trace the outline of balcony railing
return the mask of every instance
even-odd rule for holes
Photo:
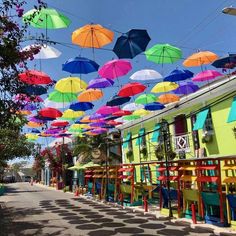
[[[189,136],[190,135],[187,134],[183,135],[173,136],[173,140],[175,151],[176,153],[183,152],[188,152],[192,151],[190,149]]]

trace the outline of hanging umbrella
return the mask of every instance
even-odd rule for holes
[[[72,110],[77,111],[84,111],[88,110],[93,109],[94,105],[92,103],[88,102],[76,102],[78,103],[71,104],[69,108]]]
[[[143,94],[139,96],[135,99],[135,103],[138,104],[146,104],[150,103],[155,102],[157,101],[157,97],[153,94]]]
[[[142,84],[137,82],[132,82],[134,83],[129,83],[123,86],[118,93],[118,96],[124,97],[133,96],[137,94],[141,93],[147,88],[146,86]]]
[[[79,45],[80,47],[89,48],[100,48],[112,42],[113,41],[114,33],[98,24],[88,24],[74,31],[72,35],[72,43]]]
[[[53,122],[52,121],[51,126],[58,127],[64,127],[70,124],[68,123],[70,122],[65,121],[61,121],[57,120]]]
[[[62,116],[62,112],[54,108],[46,107],[48,108],[42,108],[38,113],[40,116],[50,118],[57,118]]]
[[[179,96],[178,96],[174,94],[163,94],[159,96],[158,101],[163,104],[165,104],[175,102],[180,100]]]
[[[134,111],[132,115],[136,115],[142,117],[140,116],[144,116],[150,114],[150,112],[144,109],[141,109]]]
[[[55,89],[63,93],[77,93],[82,91],[86,89],[87,87],[87,83],[79,78],[80,77],[66,77],[68,78],[64,78],[58,81],[55,86]]]
[[[116,95],[114,96],[113,96],[111,100],[110,100],[105,104],[108,106],[118,106],[123,104],[129,101],[130,101],[131,97],[120,97]]]
[[[113,116],[123,116],[130,115],[133,113],[130,111],[125,110],[122,110],[112,113]]]
[[[44,131],[45,134],[57,134],[63,131],[59,128],[51,128]]]
[[[126,104],[122,109],[123,110],[133,111],[144,108],[144,105],[132,103],[128,103],[130,104]]]
[[[39,96],[31,95],[31,96],[24,94],[17,94],[14,98],[14,100],[19,102],[23,105],[27,105],[27,104],[32,102],[37,103],[43,102],[43,99]]]
[[[76,94],[72,93],[63,93],[55,90],[54,92],[53,90],[53,92],[49,94],[48,99],[49,100],[55,102],[68,103],[74,101],[78,100],[77,99],[77,98]]]
[[[152,88],[151,92],[156,93],[167,92],[173,90],[174,90],[179,87],[179,85],[173,82],[160,82],[162,83],[158,83]]]
[[[23,48],[22,51],[31,51],[33,47],[34,49],[35,47],[39,48],[39,52],[33,56],[35,60],[36,59],[47,59],[58,58],[61,54],[61,52],[57,49],[53,47],[46,44],[41,44],[43,45],[37,44],[31,44],[33,45],[29,45]]]
[[[62,66],[62,70],[74,74],[86,74],[97,71],[99,67],[99,66],[96,62],[91,60],[87,58],[81,57],[77,57],[67,60]]]
[[[30,117],[27,119],[31,122],[40,123],[47,123],[47,121],[39,118],[35,116],[31,117]]]
[[[199,73],[194,77],[193,76],[192,81],[197,82],[202,82],[215,79],[217,77],[221,76],[223,75],[219,72],[214,70],[207,70],[203,71]]]
[[[156,44],[151,48],[146,51],[145,52],[145,53],[147,60],[154,62],[158,64],[171,63],[173,63],[177,61],[182,58],[182,53],[181,49],[178,48],[168,44]]]
[[[151,39],[148,34],[146,30],[136,29],[132,29],[118,38],[113,49],[113,50],[118,57],[119,58],[133,58],[137,55],[145,51],[148,44]]]
[[[140,117],[139,115],[132,115],[134,114],[130,115],[121,117],[123,118],[123,120],[129,121],[137,119],[141,118]]]
[[[91,130],[92,133],[99,134],[106,133],[108,130],[105,128],[99,128]]]
[[[77,130],[88,129],[91,127],[87,124],[74,124],[69,127],[72,128],[74,130],[79,129]]]
[[[90,115],[90,119],[93,119],[91,120],[96,119],[102,119],[108,116],[109,115],[103,114],[93,113],[95,114]]]
[[[20,81],[21,81],[28,84],[37,85],[44,84],[48,84],[52,83],[52,81],[50,77],[48,75],[41,71],[33,70],[28,70],[24,72],[19,74],[19,77]]]
[[[182,94],[186,95],[196,92],[199,88],[198,86],[191,82],[181,82],[180,81],[179,86],[176,90],[172,91],[176,94]]]
[[[103,78],[99,78],[98,76],[98,78],[90,80],[88,85],[87,89],[94,88],[94,89],[98,88],[102,88],[111,87],[114,83],[115,82],[111,79]]]
[[[85,113],[82,111],[74,111],[70,109],[67,109],[67,110],[63,112],[62,118],[69,119],[75,119],[79,117],[84,115]]]
[[[221,58],[218,59],[213,62],[212,65],[213,66],[217,68],[223,68],[232,69],[236,67],[236,54],[229,54],[229,56]]]
[[[185,80],[193,77],[194,73],[190,72],[192,71],[186,70],[182,70],[176,69],[172,71],[169,75],[165,77],[163,81],[166,81],[173,82]]]
[[[195,53],[188,57],[183,63],[183,65],[187,67],[202,66],[204,64],[209,64],[218,59],[218,57],[215,53],[208,51],[201,51],[196,53]]]
[[[50,8],[41,8],[40,10],[36,9],[33,9],[27,12],[23,15],[23,20],[25,23],[29,23],[32,26],[36,28],[53,29],[65,28],[69,26],[71,22],[68,18],[54,9]]]
[[[46,100],[45,98],[44,105],[46,107],[52,107],[57,109],[64,108],[68,107],[70,104],[69,102],[57,102],[51,101],[47,98]]]
[[[152,102],[154,103],[145,104],[145,110],[152,111],[160,110],[165,108],[166,107],[162,104],[158,102]]]
[[[101,127],[107,124],[106,123],[105,121],[101,121],[99,122],[94,122],[90,123],[90,127]]]
[[[26,138],[29,139],[34,140],[38,139],[38,135],[34,134],[27,133],[29,134],[25,134]]]
[[[96,112],[98,114],[106,114],[104,115],[108,114],[111,114],[120,110],[121,109],[117,106],[103,106],[99,108]]]
[[[41,86],[30,85],[26,86],[23,90],[25,94],[32,95],[42,95],[47,93],[47,89],[46,88],[42,86]]]
[[[41,133],[38,129],[34,128],[32,128],[31,131],[31,133],[37,133],[35,134],[40,133]]]
[[[144,81],[148,80],[152,80],[161,79],[163,78],[161,74],[158,72],[154,70],[150,69],[142,69],[144,70],[140,70],[136,72],[132,75],[131,75],[130,79],[133,80],[144,80]]]
[[[37,109],[37,106],[33,104],[27,104],[23,106],[23,110],[27,110],[32,111]]]
[[[32,112],[27,110],[19,110],[21,111],[17,111],[16,114],[20,114],[24,116],[27,116],[32,114]]]
[[[117,126],[123,124],[123,122],[119,122],[114,120],[111,120],[106,123],[109,125]]]
[[[120,59],[115,59],[117,60],[113,60],[109,61],[106,63],[100,68],[98,72],[101,77],[112,79],[118,78],[118,77],[126,75],[132,68],[131,64],[128,60]]]
[[[78,97],[77,97],[80,102],[88,102],[95,101],[103,97],[103,92],[101,90],[97,89],[90,89],[86,90],[79,94]]]
[[[32,128],[36,128],[44,126],[43,125],[43,123],[41,123],[29,121],[27,124],[27,126],[31,127]]]

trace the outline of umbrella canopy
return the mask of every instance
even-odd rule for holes
[[[68,103],[74,101],[78,100],[77,99],[77,98],[76,94],[72,93],[63,93],[55,90],[54,92],[53,90],[53,92],[49,94],[48,99],[49,100],[51,101],[64,103],[64,102]]]
[[[46,107],[48,108],[42,108],[38,113],[40,116],[50,118],[57,118],[62,116],[62,112],[54,108]]]
[[[132,115],[137,115],[141,117],[142,116],[144,116],[150,114],[150,112],[144,109],[141,109],[134,111]]]
[[[47,123],[47,121],[39,118],[40,117],[34,116],[32,118],[31,116],[28,120],[32,122],[39,123]]]
[[[145,51],[148,44],[151,39],[146,30],[138,29],[132,29],[118,38],[113,49],[113,50],[118,57],[119,58],[133,58],[137,55]]]
[[[87,58],[81,57],[77,57],[67,60],[62,66],[62,70],[74,74],[86,74],[97,71],[99,67],[99,66],[96,62],[91,60]]]
[[[144,108],[146,109],[144,110],[152,111],[164,109],[166,107],[164,105],[158,102],[154,102],[152,103],[146,104]]]
[[[38,135],[34,134],[27,133],[29,134],[25,134],[26,138],[29,139],[34,140],[38,139]]]
[[[180,100],[179,96],[178,96],[174,94],[163,94],[159,96],[158,101],[163,104],[165,104],[175,102]]]
[[[179,81],[185,80],[193,77],[194,73],[190,72],[192,71],[186,70],[182,70],[176,69],[172,71],[169,75],[164,78],[164,81],[174,82]]]
[[[118,78],[118,77],[126,75],[132,68],[131,64],[128,60],[120,59],[115,59],[117,60],[113,60],[109,61],[106,63],[100,68],[98,72],[101,77],[112,79]]]
[[[95,101],[103,97],[103,92],[101,90],[97,89],[90,89],[86,90],[79,94],[78,97],[77,97],[80,102],[88,102]]]
[[[133,80],[144,80],[144,81],[148,80],[152,80],[161,79],[163,78],[161,74],[158,72],[154,70],[150,69],[142,69],[144,70],[140,70],[136,72],[132,75],[131,75],[130,79]]]
[[[123,86],[118,93],[118,96],[123,97],[133,96],[137,94],[141,93],[147,88],[146,86],[142,84],[137,82],[132,82],[134,83],[129,83]]]
[[[117,106],[103,106],[99,108],[96,112],[96,113],[101,114],[105,114],[103,115],[110,114],[111,114],[120,110],[121,109]]]
[[[65,28],[69,26],[71,22],[70,19],[65,16],[57,11],[57,10],[50,8],[42,8],[39,10],[33,9],[27,12],[23,15],[23,18],[24,22],[28,23],[32,26],[36,28],[55,29],[61,28]]]
[[[101,121],[99,122],[94,122],[90,123],[90,127],[102,127],[107,124],[106,123],[105,121]]]
[[[133,113],[130,111],[125,110],[122,110],[112,113],[113,116],[123,116],[130,115]]]
[[[123,120],[129,121],[137,119],[141,118],[140,117],[140,115],[132,115],[134,114],[130,115],[121,117],[123,118]]]
[[[196,92],[199,88],[198,86],[191,82],[181,82],[180,81],[179,86],[176,90],[172,91],[176,94],[182,94],[186,95]]]
[[[72,35],[72,43],[79,45],[80,47],[89,48],[100,48],[112,42],[113,41],[114,33],[98,24],[88,24],[74,31]]]
[[[45,98],[44,105],[46,107],[52,107],[57,109],[64,108],[70,105],[70,103],[68,102],[57,102],[51,101],[47,98],[46,100]]]
[[[218,59],[213,62],[212,65],[213,66],[217,68],[223,68],[232,69],[236,67],[236,54],[229,54],[229,56],[221,58]]]
[[[113,96],[111,100],[110,100],[105,104],[108,106],[118,106],[123,104],[129,101],[130,101],[131,97],[121,97],[116,95],[114,96]]]
[[[52,81],[50,77],[45,73],[41,71],[33,70],[28,70],[24,72],[19,74],[19,78],[22,82],[33,85],[48,84],[52,83]]]
[[[140,104],[131,103],[127,104],[121,109],[124,110],[133,111],[144,108],[144,105]]]
[[[111,87],[114,83],[115,82],[111,79],[103,78],[98,77],[98,78],[90,80],[88,85],[87,89],[92,88],[96,89],[97,88],[102,88]]]
[[[43,100],[40,96],[34,95],[29,96],[25,94],[18,94],[14,97],[14,101],[15,100],[19,102],[23,105],[27,105],[27,104],[32,102],[37,103],[43,102]]]
[[[143,94],[139,96],[135,99],[135,103],[138,104],[146,104],[150,103],[155,102],[157,101],[157,97],[153,94]]]
[[[151,92],[156,93],[167,92],[173,90],[174,90],[179,87],[179,85],[173,82],[160,82],[162,83],[158,83],[152,88]]]
[[[96,119],[102,119],[108,116],[109,115],[103,114],[99,114],[95,113],[91,115],[90,114],[90,119],[93,119],[91,120]]]
[[[111,120],[107,122],[108,125],[112,125],[115,126],[123,124],[123,122],[119,122],[114,120]]]
[[[33,104],[27,104],[23,106],[23,110],[27,110],[32,111],[37,109],[37,106]]]
[[[219,72],[214,70],[207,70],[203,71],[199,73],[194,77],[193,76],[192,81],[197,82],[202,82],[215,79],[217,77],[221,76],[223,75]]]
[[[31,131],[31,133],[41,133],[38,129],[34,128],[32,128]]]
[[[209,64],[218,59],[218,57],[215,53],[208,51],[201,51],[196,53],[195,53],[188,57],[183,63],[184,66],[189,67],[200,66],[204,64]]]
[[[72,110],[77,111],[84,111],[88,110],[93,109],[94,105],[92,103],[88,102],[76,102],[78,103],[71,104],[69,108]]]
[[[156,44],[151,48],[146,51],[145,52],[145,53],[147,60],[151,61],[158,64],[171,63],[173,63],[177,61],[182,58],[182,53],[181,49],[178,48],[168,44]]]
[[[64,78],[58,81],[55,86],[55,89],[63,93],[77,93],[82,91],[86,89],[87,87],[87,83],[79,78],[80,77],[66,77],[68,78]]]
[[[32,48],[39,47],[39,52],[33,56],[35,60],[36,59],[47,59],[58,58],[61,54],[61,52],[57,49],[51,46],[44,44],[43,45],[37,44],[31,44],[33,45],[29,45],[23,48],[22,51],[30,51]]]
[[[69,123],[68,121],[63,121],[55,120],[57,121],[53,121],[51,124],[51,126],[58,127],[64,127],[70,124]]]
[[[75,119],[79,117],[84,115],[85,113],[82,111],[74,111],[70,109],[67,109],[67,110],[63,112],[62,118],[69,119]]]
[[[97,128],[90,131],[95,134],[100,134],[108,132],[107,131],[107,129],[105,128]]]
[[[49,129],[48,129],[43,133],[48,134],[57,134],[63,131],[59,128],[51,128]]]
[[[16,114],[20,114],[26,116],[30,115],[33,113],[31,111],[25,110],[19,110],[21,111],[17,111]]]
[[[32,128],[36,128],[44,126],[43,125],[43,123],[41,123],[29,121],[27,124],[27,126],[31,127]]]
[[[30,95],[40,95],[45,94],[47,93],[47,89],[45,87],[41,86],[40,86],[29,85],[24,88],[24,93]]]

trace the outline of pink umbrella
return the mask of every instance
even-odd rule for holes
[[[106,114],[104,115],[108,114],[111,114],[115,112],[120,111],[120,108],[117,106],[103,106],[99,108],[96,112],[96,113],[101,114]]]
[[[215,79],[216,77],[221,76],[223,75],[219,72],[214,70],[206,70],[204,71],[203,71],[199,73],[194,77],[193,76],[192,81],[197,82],[202,82]]]
[[[98,72],[101,77],[105,78],[114,79],[121,76],[126,75],[132,68],[131,63],[127,60],[121,59],[117,59],[108,62],[101,67]]]
[[[129,83],[123,86],[118,93],[118,96],[123,97],[133,96],[137,94],[142,93],[147,87],[142,84],[137,82],[132,82],[134,83]]]
[[[35,103],[39,102],[43,102],[43,99],[39,96],[36,95],[28,96],[25,94],[17,94],[14,99],[17,101],[21,102],[22,103],[26,103],[35,102]]]
[[[97,134],[101,134],[107,132],[107,129],[105,128],[99,128],[91,130],[92,133]]]

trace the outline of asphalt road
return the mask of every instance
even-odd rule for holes
[[[124,210],[116,207],[110,206],[83,198],[75,198],[72,194],[64,193],[59,191],[51,190],[38,186],[32,186],[28,183],[16,183],[7,185],[7,193],[0,197],[0,205],[2,205],[2,210],[0,207],[0,236],[7,236],[36,235],[44,236],[48,235],[57,236],[75,236],[83,235],[96,236],[127,235],[133,236],[142,235],[159,235],[180,236],[191,235],[211,236],[215,235],[211,230],[199,228],[193,229],[186,223],[180,224],[173,223],[167,220],[159,220],[149,215],[144,215],[138,212],[134,213],[129,210]]]

